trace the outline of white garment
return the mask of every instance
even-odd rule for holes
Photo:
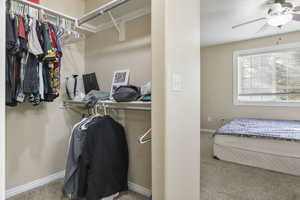
[[[42,49],[39,41],[38,38],[36,30],[36,23],[37,23],[36,19],[32,19],[31,25],[30,28],[31,31],[29,32],[28,39],[28,48],[29,52],[37,56],[42,54],[44,53]]]
[[[39,65],[39,91],[41,99],[44,100],[44,86],[43,71],[43,63],[40,62]]]
[[[74,94],[75,80],[74,76],[66,77],[65,81],[66,87],[67,92],[72,100],[79,101],[83,100],[84,96],[85,98],[85,93],[83,80],[82,75],[78,75],[76,79],[77,79],[77,82],[75,92],[75,96]]]
[[[25,94],[23,92],[23,86],[25,71],[25,69],[29,55],[29,53],[23,53],[21,61],[20,72],[20,87],[18,91],[17,100],[19,102],[24,102],[25,98]]]

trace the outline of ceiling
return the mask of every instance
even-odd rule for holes
[[[151,0],[131,0],[117,7],[110,11],[115,19],[121,18],[134,12],[138,12],[140,10],[144,10],[151,9]],[[111,19],[107,12],[105,15],[100,15],[94,19],[86,23],[90,26],[93,26],[98,27],[102,25],[107,23],[111,23]],[[111,1],[112,0],[96,0],[98,1],[92,0],[88,0],[88,6],[87,6],[89,11],[96,9],[100,6]]]
[[[273,35],[300,30],[300,22],[293,21],[284,26],[281,30],[275,27],[270,27],[266,30],[258,33],[258,31],[265,23],[264,21],[258,22],[235,29],[230,28],[234,25],[239,24],[244,22],[262,17],[265,17],[268,7],[266,4],[267,0],[201,0],[201,47],[207,46],[226,43],[232,42]],[[300,5],[300,0],[286,0],[296,5]]]

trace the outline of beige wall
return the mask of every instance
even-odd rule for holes
[[[7,126],[6,135],[6,151],[6,188],[9,189],[50,175],[65,169],[66,159],[68,141],[72,125],[80,119],[79,115],[63,109],[58,108],[62,105],[61,97],[52,103],[45,103],[35,107],[29,104],[23,104],[13,108],[7,108],[6,119]],[[68,46],[63,48],[62,73],[61,71],[63,81],[65,76],[74,73],[84,72],[84,41],[80,43]],[[76,0],[76,4],[73,0],[42,0],[42,4],[48,7],[67,14],[74,17],[83,14],[85,6],[84,0]],[[65,93],[63,89],[61,93]]]
[[[118,34],[115,28],[108,29],[100,32],[97,34],[91,35],[86,41],[86,72],[96,72],[99,84],[103,90],[110,91],[112,80],[113,71],[125,69],[130,69],[130,83],[134,85],[140,86],[150,81],[151,81],[151,37],[150,39],[151,26],[150,15],[127,22],[126,27],[126,40],[121,43],[118,39]]]
[[[152,39],[151,43],[152,47],[152,83],[153,81],[152,90],[152,173],[153,171],[152,180],[152,189],[153,199],[158,200],[165,200],[165,115],[165,79],[166,81],[165,74],[165,23],[165,14],[164,10],[165,6],[165,1],[161,0],[152,0],[152,25],[151,23],[152,34],[151,32]]]
[[[87,38],[86,43],[86,72],[96,72],[99,84],[102,90],[110,91],[112,80],[112,75],[114,70],[130,69],[130,84],[140,86],[150,81],[151,81],[151,41],[150,37],[151,31],[151,16],[144,16],[126,23],[126,40],[122,42],[119,41],[117,32],[114,27],[100,32]],[[130,155],[129,181],[147,188],[151,189],[151,144],[142,145],[138,144],[137,140],[147,129],[151,127],[151,112],[135,111],[137,112],[127,111],[123,117],[118,119],[125,125]]]
[[[111,1],[112,0],[86,0],[86,7],[85,9],[86,13],[99,7]]]
[[[221,45],[203,48],[201,50],[201,73],[202,77],[201,86],[201,127],[205,129],[215,129],[220,126],[220,119],[230,119],[236,117],[250,117],[259,118],[282,119],[299,120],[300,118],[299,114],[300,108],[294,107],[279,107],[245,106],[237,106],[233,105],[233,85],[232,87],[233,74],[232,57],[234,51],[271,46],[274,46],[279,36],[274,36],[272,37],[268,37],[257,39]],[[294,32],[292,33],[281,35],[282,39],[281,43],[289,43],[300,42],[300,32]],[[212,117],[212,122],[208,122],[208,117]]]

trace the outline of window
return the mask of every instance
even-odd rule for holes
[[[277,106],[300,106],[300,44],[296,44],[280,45],[273,47],[235,52],[233,57],[234,61],[234,101],[235,105],[254,105]]]

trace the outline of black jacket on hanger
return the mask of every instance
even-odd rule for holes
[[[122,125],[115,121],[110,116],[106,116],[101,118],[96,118],[88,125],[86,138],[82,153],[79,162],[79,186],[78,197],[86,197],[87,200],[97,200],[115,194],[119,192],[128,190],[128,171],[129,161],[128,148],[124,129]]]

